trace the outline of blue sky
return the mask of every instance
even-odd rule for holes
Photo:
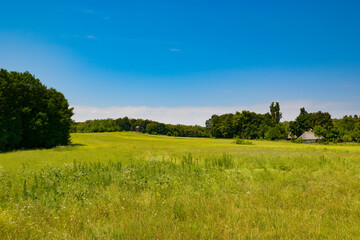
[[[201,0],[155,1],[63,1],[55,3],[51,1],[5,1],[1,2],[0,27],[0,67],[16,71],[30,71],[45,84],[63,92],[75,110],[74,120],[123,116],[151,118],[155,120],[174,123],[201,124],[214,113],[248,109],[264,113],[272,101],[279,101],[283,107],[284,120],[292,120],[299,113],[299,106],[305,106],[311,111],[325,110],[338,117],[345,113],[360,114],[360,26],[360,1],[205,1]]]

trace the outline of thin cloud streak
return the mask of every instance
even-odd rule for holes
[[[96,12],[94,10],[88,9],[86,9],[82,10],[87,13],[93,14]]]
[[[270,103],[247,106],[213,107],[158,107],[136,106],[127,106],[123,107],[119,106],[107,107],[103,108],[87,106],[74,106],[74,114],[73,119],[76,121],[83,121],[96,119],[117,118],[123,117],[148,119],[171,124],[175,124],[196,125],[205,126],[205,121],[215,114],[235,113],[237,111],[247,110],[259,113],[264,113],[268,112]],[[282,121],[290,121],[295,119],[298,116],[300,107],[305,107],[308,112],[325,111],[329,112],[333,118],[340,118],[346,115],[352,115],[356,114],[360,115],[360,109],[356,109],[356,104],[345,102],[318,102],[307,100],[299,100],[297,101],[280,102],[281,111],[283,115]]]

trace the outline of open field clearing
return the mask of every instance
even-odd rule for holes
[[[0,239],[191,239],[360,239],[360,145],[323,145],[268,141],[252,141],[253,145],[235,145],[234,140],[217,139],[181,138],[130,133],[100,133],[96,134],[72,134],[72,146],[50,149],[17,151],[0,154]]]

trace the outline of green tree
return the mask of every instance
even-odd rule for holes
[[[0,129],[1,133],[0,142],[0,151],[21,148],[52,147],[58,145],[64,145],[69,143],[71,119],[73,113],[69,106],[67,101],[63,95],[54,89],[45,87],[41,82],[28,72],[21,73],[15,72],[11,72],[1,69],[0,74]]]
[[[309,130],[310,128],[310,114],[304,109],[306,108],[302,108],[301,107],[299,116],[297,117],[295,121],[290,122],[290,126],[289,124],[291,134],[294,136],[300,137],[304,132]]]
[[[278,102],[275,103],[275,105],[273,101],[270,106],[270,112],[272,119],[276,122],[274,123],[279,123],[282,117],[282,113],[280,111],[280,106]]]
[[[220,127],[222,123],[220,116],[216,115],[212,115],[212,117],[208,120],[206,122],[206,126],[208,130],[210,136],[212,137],[219,138],[223,137],[221,131],[220,132]]]
[[[315,135],[319,137],[323,137],[323,141],[327,141],[338,142],[339,140],[339,133],[337,129],[333,127],[329,126],[325,127],[318,125],[319,126],[315,126],[313,130]]]
[[[280,123],[274,127],[270,128],[265,134],[265,138],[270,140],[281,139],[286,139],[287,135],[287,133],[284,125]]]
[[[153,133],[166,135],[167,131],[166,130],[165,124],[156,122],[152,122],[148,124],[147,124],[146,128],[146,132],[150,134],[154,134]]]
[[[20,90],[17,85],[19,84],[10,77],[10,73],[3,69],[0,69],[0,151],[11,149],[19,148],[22,138],[22,132],[21,111],[20,107],[21,95]]]

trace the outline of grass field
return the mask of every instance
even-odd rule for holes
[[[184,138],[145,135],[135,133],[100,133],[96,134],[72,134],[72,146],[40,150],[26,150],[0,154],[0,239],[194,239],[360,239],[360,145],[332,145],[298,144],[287,142],[252,141],[253,145],[236,145],[233,140]]]

